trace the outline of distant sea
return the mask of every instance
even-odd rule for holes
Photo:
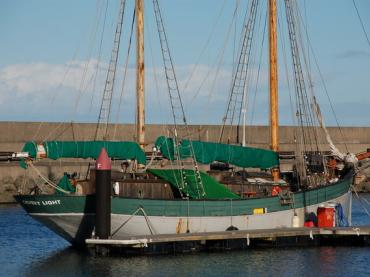
[[[91,256],[87,253],[75,250],[65,241],[32,219],[17,205],[0,205],[0,276],[145,276],[276,276],[357,276],[355,277],[370,276],[370,247],[325,247],[262,249],[217,253],[203,253],[161,256],[111,257],[96,258]],[[353,225],[370,225],[369,218],[354,195],[352,219]],[[362,194],[361,197],[367,199],[367,209],[370,210],[370,194]]]

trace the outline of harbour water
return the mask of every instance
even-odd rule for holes
[[[0,205],[0,276],[357,276],[370,276],[370,247],[335,247],[301,248],[257,249],[229,252],[137,257],[93,257],[86,253],[71,248],[69,244],[35,221],[30,217],[17,205]],[[352,219],[354,225],[370,225],[369,218],[354,195]],[[370,211],[370,194],[361,194],[362,198],[367,200],[362,202]]]

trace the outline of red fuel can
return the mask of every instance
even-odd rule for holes
[[[335,208],[333,207],[318,207],[317,212],[318,227],[320,228],[323,227],[335,227]]]

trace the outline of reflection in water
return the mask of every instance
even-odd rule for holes
[[[368,248],[343,248],[325,247],[321,248],[297,249],[269,249],[220,253],[207,253],[165,256],[124,257],[94,258],[83,252],[79,252],[71,248],[66,249],[56,253],[44,260],[34,263],[27,272],[27,276],[36,276],[40,275],[49,276],[367,276],[369,268],[367,258],[370,252]],[[362,260],[357,260],[358,264],[353,264],[352,256],[363,256]]]
[[[318,268],[319,266],[321,272],[326,276],[331,275],[336,272],[335,271],[336,263],[337,260],[336,249],[332,247],[323,247],[319,253],[318,252],[320,259],[318,262]]]
[[[18,275],[23,276],[357,276],[369,276],[370,268],[369,264],[370,248],[362,247],[329,247],[313,248],[259,249],[242,251],[215,253],[203,253],[179,255],[132,257],[120,257],[98,258],[90,256],[87,252],[78,251],[70,247],[66,242],[55,235],[25,214],[19,206],[0,206],[0,253],[1,275],[8,276]],[[355,224],[370,224],[369,219],[355,200],[353,210],[353,220]],[[370,202],[370,194],[366,197]]]

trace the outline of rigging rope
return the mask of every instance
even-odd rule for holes
[[[305,72],[307,83],[308,88],[308,92],[306,95],[310,94],[310,100],[311,106],[315,104],[313,102],[315,97],[313,86],[313,82],[310,69],[309,50],[304,47],[307,43],[304,41],[302,32],[301,25],[303,21],[303,17],[301,16],[298,4],[295,2],[293,2],[294,10],[294,16],[296,20],[298,37],[299,42],[303,59],[303,63],[305,67]],[[316,144],[315,142],[316,149],[313,149],[313,145],[311,143],[311,151],[316,151],[320,153],[319,143],[318,142],[319,132],[320,128],[316,128],[318,119],[318,115],[314,116],[315,109],[311,107],[310,112],[310,118],[312,130],[312,136],[314,137]],[[305,38],[308,39],[307,26],[306,24],[304,29],[306,30],[305,34]]]
[[[158,79],[158,74],[154,59],[153,49],[152,45],[152,41],[151,32],[147,32],[147,36],[148,40],[147,41],[149,46],[151,61],[152,65],[153,77],[155,85],[155,89],[156,97],[155,97],[157,104],[159,108],[159,112],[162,116],[159,117],[166,120],[162,126],[162,132],[164,135],[167,131],[166,128],[169,124],[170,116],[164,112],[165,110],[162,106],[161,102],[162,96],[161,98]],[[148,27],[147,22],[146,20],[144,23],[147,30],[149,29],[149,25]]]
[[[27,164],[36,172],[39,177],[43,179],[46,183],[47,184],[57,190],[64,193],[69,194],[70,194],[70,192],[63,189],[59,187],[58,186],[58,185],[54,183],[46,177],[34,166],[32,162]]]
[[[95,133],[95,139],[101,138],[103,140],[107,138],[108,125],[110,118],[112,99],[116,75],[116,69],[118,61],[118,57],[120,46],[121,36],[126,0],[121,0],[118,18],[114,40],[113,49],[112,49],[110,61],[106,79],[103,96],[101,101],[101,105],[99,114],[97,127]]]
[[[311,133],[310,128],[308,129],[304,128],[304,126],[310,127],[314,127],[314,121],[311,109],[310,108],[310,102],[307,95],[306,85],[301,62],[301,55],[300,50],[303,51],[303,47],[300,48],[298,43],[297,36],[297,29],[299,26],[296,16],[294,14],[294,7],[291,0],[285,0],[286,11],[286,15],[288,28],[289,37],[291,46],[291,50],[295,81],[297,113],[305,153],[307,150],[306,146],[313,145],[309,142],[315,141],[318,145],[317,137]]]
[[[367,42],[370,48],[370,40],[365,28],[363,21],[361,17],[355,1],[356,0],[352,0],[352,2],[356,11],[358,18],[362,28],[364,34]]]
[[[249,65],[252,46],[252,42],[254,33],[257,10],[259,1],[253,0],[250,4],[249,12],[250,13],[246,12],[245,21],[241,42],[241,44],[237,67],[233,79],[225,114],[223,120],[219,138],[219,142],[221,142],[223,137],[224,132],[227,121],[229,121],[230,126],[233,126],[234,121],[236,116],[243,107],[243,102],[245,95],[246,85],[248,74],[248,69]],[[229,137],[232,130],[230,127],[229,133]],[[249,17],[246,15],[249,14]]]
[[[250,120],[250,125],[252,125],[255,108],[257,93],[259,82],[260,73],[262,61],[262,55],[264,43],[264,38],[266,29],[267,21],[267,8],[266,11],[265,16],[261,9],[259,9],[258,23],[255,32],[256,33],[255,37],[259,38],[260,31],[262,22],[263,22],[263,26],[262,39],[261,45],[258,45],[258,39],[254,39],[251,48],[254,50],[253,55],[251,52],[252,57],[251,66],[255,66],[258,55],[258,48],[260,51],[257,73],[257,75],[253,69],[247,76],[247,80],[243,97],[242,109],[240,110],[237,129],[237,133],[239,134],[239,129],[242,124],[242,145],[246,146],[248,141],[247,137],[247,132],[246,128],[247,124],[247,119]],[[248,100],[249,95],[254,92],[253,96],[252,101]],[[251,116],[246,116],[251,109]],[[250,138],[251,131],[248,135]],[[248,108],[250,105],[250,109]]]
[[[71,60],[66,63],[66,64],[62,66],[66,68],[65,69],[61,80],[57,86],[53,94],[51,95],[50,100],[50,104],[53,104],[56,98],[64,84],[66,80],[69,73],[75,64],[76,63],[76,59],[80,51],[80,47],[77,47],[72,56]],[[97,30],[96,29],[99,24],[101,16],[101,10],[99,4],[97,4],[96,12],[92,26],[93,29],[91,30],[90,39],[89,55],[87,56],[91,57],[92,47],[93,42],[95,39],[96,34]],[[34,135],[32,140],[38,140],[38,136],[40,132],[42,127],[45,123],[46,122],[40,122],[37,130],[35,134]],[[31,107],[34,109],[39,108],[36,106]],[[94,25],[95,27],[94,29],[93,27]],[[29,111],[29,113],[33,113],[31,112]]]
[[[259,62],[257,71],[256,82],[253,95],[251,117],[250,121],[250,125],[252,125],[254,121],[255,112],[255,108],[257,99],[257,93],[259,85],[260,79],[260,75],[262,63],[262,59],[266,35],[267,23],[268,14],[268,10],[266,8],[266,11],[263,29],[262,36],[262,40],[260,50],[259,58]],[[249,132],[248,138],[247,140],[247,144],[250,144],[252,141],[252,136],[255,132]]]
[[[367,209],[365,205],[363,205],[362,200],[358,194],[354,186],[352,185],[351,184],[352,189],[355,193],[355,194],[357,197],[361,206],[364,210],[365,212],[368,216],[370,219],[370,213]]]
[[[209,112],[211,105],[212,97],[215,91],[217,81],[219,80],[219,75],[221,68],[222,65],[224,65],[225,52],[232,32],[232,28],[234,23],[234,21],[236,25],[237,14],[238,8],[239,8],[238,1],[236,6],[235,7],[231,21],[228,29],[226,35],[223,45],[222,49],[218,55],[218,57],[220,57],[212,83],[210,90],[206,98],[208,99],[205,109],[204,107],[205,112]],[[192,99],[191,102],[192,103],[198,95],[200,91],[199,89]],[[231,79],[231,83],[230,86],[232,84],[232,80]],[[233,67],[233,71],[234,73],[234,69]]]
[[[181,120],[184,128],[185,135],[190,139],[189,134],[189,130],[181,97],[177,79],[174,68],[172,57],[170,53],[170,50],[162,16],[158,1],[159,0],[153,0],[153,5],[161,49],[167,86],[171,105],[174,127],[174,142],[176,146],[180,144],[178,131],[179,129],[178,121]],[[200,173],[194,152],[193,146],[190,142],[189,147],[191,163],[194,170],[194,179],[195,179],[199,197],[203,197],[205,193]],[[182,186],[187,186],[187,180],[190,176],[185,173],[184,169],[184,165],[179,152],[178,147],[175,147],[176,155],[176,159],[181,167],[180,172]]]
[[[134,33],[134,29],[135,17],[136,11],[134,10],[132,18],[131,28],[130,32],[130,36],[128,46],[127,54],[125,64],[124,72],[122,81],[121,86],[121,90],[118,107],[116,118],[116,122],[113,134],[113,140],[115,140],[116,133],[118,125],[120,111],[123,97],[126,83],[126,81],[128,66],[129,58],[131,49],[133,33]]]
[[[325,80],[319,65],[317,57],[310,39],[307,35],[307,40],[310,51],[311,49],[312,56],[313,56],[316,68],[319,74],[320,80],[323,86],[324,90],[324,91],[329,102],[330,108],[335,120],[337,126],[339,130],[340,134],[343,139],[345,148],[346,148],[346,152],[349,152],[348,147],[346,142],[347,140],[345,135],[339,123],[339,121],[332,102],[326,84]],[[301,23],[305,26],[304,22]]]
[[[98,26],[100,19],[101,14],[100,14],[93,33],[91,35],[89,45],[89,49],[86,63],[84,64],[82,76],[79,86],[77,97],[74,104],[73,109],[71,112],[71,121],[75,116],[82,97],[82,96],[87,89],[87,86],[91,83],[88,81],[86,81],[87,75],[91,61],[92,54],[93,50],[93,45],[96,39],[98,31]]]
[[[229,0],[224,0],[224,1],[216,17],[215,21],[212,25],[212,29],[201,51],[196,62],[193,66],[190,74],[184,85],[183,91],[185,92],[196,70],[199,65],[201,59],[207,49],[208,46],[215,32],[216,28],[224,10],[225,5],[228,1]],[[208,77],[204,78],[207,79],[207,78]]]
[[[315,99],[310,72],[303,45],[303,38],[300,26],[301,21],[299,21],[300,17],[299,9],[295,1],[285,0],[285,7],[292,59],[294,75],[294,80],[296,96],[295,98],[297,110],[297,117],[300,129],[296,132],[299,143],[297,143],[297,157],[296,162],[298,177],[298,183],[301,184],[302,182],[309,185],[317,182],[311,176],[310,168],[306,166],[310,161],[308,160],[319,156],[325,172],[325,160],[320,151],[319,146],[317,124],[319,120],[323,126],[322,121],[318,112],[318,106],[313,103]],[[303,58],[303,63],[306,68],[306,79],[303,73],[301,58]],[[307,93],[306,82],[307,78],[309,85],[309,89]],[[309,149],[313,156],[307,156]],[[308,92],[312,95],[310,99],[308,96]],[[308,34],[306,31],[307,39],[308,41]],[[316,118],[314,115],[316,110]]]
[[[102,29],[99,46],[98,51],[98,56],[96,66],[93,83],[91,100],[90,102],[90,106],[89,110],[91,111],[93,104],[94,96],[96,91],[97,77],[99,73],[101,59],[102,51],[102,47],[105,30],[106,25],[107,13],[109,4],[109,0],[106,0],[105,11],[104,16]]]

